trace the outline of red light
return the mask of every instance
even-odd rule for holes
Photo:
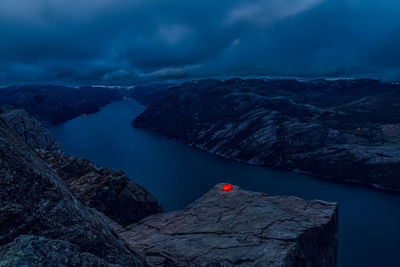
[[[232,190],[233,189],[232,185],[228,184],[225,184],[222,188],[223,191],[227,192]]]

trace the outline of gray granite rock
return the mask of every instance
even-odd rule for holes
[[[125,240],[134,249],[145,255],[147,263],[157,266],[337,266],[337,233],[338,221],[337,204],[319,201],[306,201],[295,197],[271,196],[266,194],[246,191],[234,186],[232,191],[226,192],[222,191],[222,183],[213,188],[201,198],[183,210],[179,211],[153,215],[120,231],[119,236]]]
[[[13,240],[12,242],[0,247],[0,266],[4,267],[27,266],[43,267],[46,266],[74,266],[78,267],[83,266],[120,266],[116,264],[111,264],[104,260],[92,254],[78,251],[80,250],[78,246],[64,240],[46,238],[42,236],[28,235],[22,235]]]
[[[34,118],[29,115],[26,111],[18,109],[8,109],[0,113],[0,117],[2,117],[6,122],[11,129],[24,139],[25,142],[33,148],[46,150],[51,151],[62,151],[60,147],[54,137],[50,134],[48,130],[39,124]]]
[[[3,108],[0,117],[4,119],[9,127],[26,143],[36,150],[44,161],[54,169],[64,181],[75,196],[85,205],[89,207],[94,208],[124,226],[136,222],[149,215],[162,211],[156,200],[148,191],[141,187],[126,176],[123,172],[102,168],[85,159],[81,159],[67,156],[62,150],[55,139],[51,135],[48,130],[23,110],[15,110],[11,108]]]
[[[219,184],[183,211],[150,215],[161,211],[157,201],[144,189],[126,177],[124,173],[99,167],[87,160],[67,156],[54,145],[51,138],[36,140],[34,135],[39,135],[46,130],[24,112],[8,110],[7,123],[0,117],[0,266],[186,266],[335,266],[337,250],[337,204],[318,201],[311,202],[291,197],[279,197],[245,191],[235,187],[231,192],[223,192]],[[54,151],[32,150],[36,148],[51,148]],[[21,126],[21,122],[30,127]]]
[[[102,262],[106,265],[133,266],[142,266],[140,259],[134,252],[128,249],[123,241],[117,238],[108,225],[98,216],[90,211],[76,199],[59,176],[45,163],[39,157],[33,149],[22,141],[7,125],[0,117],[0,247],[1,265],[13,266],[13,260],[18,256],[23,257],[16,263],[23,263],[25,258],[29,266],[37,266],[29,260],[34,255],[35,261],[41,262],[45,265],[49,255],[45,254],[42,246],[55,249],[47,252],[55,257],[55,261],[63,262],[65,258],[64,249],[71,249],[76,252],[76,259],[90,259],[94,261]],[[48,241],[29,239],[28,244],[23,244],[26,235],[40,236]],[[57,249],[49,245],[54,242],[50,240],[55,240],[63,249]],[[84,260],[79,265],[81,266],[88,261]],[[50,263],[46,266],[54,266]]]
[[[130,179],[121,171],[115,171],[97,166],[88,160],[74,157],[70,157],[62,153],[45,151],[37,151],[45,162],[61,177],[75,196],[85,205],[89,207],[94,208],[123,226],[136,222],[152,214],[163,212],[157,201],[148,191]]]

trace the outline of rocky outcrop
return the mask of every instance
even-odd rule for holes
[[[123,99],[118,91],[110,88],[100,87],[87,87],[76,88],[59,85],[25,85],[23,86],[12,86],[0,88],[0,106],[5,104],[13,106],[16,109],[22,109],[26,111],[45,126],[56,125],[67,121],[75,117],[96,112],[102,107],[113,101]]]
[[[400,191],[400,155],[395,151],[400,151],[400,110],[398,106],[400,95],[400,86],[369,79],[325,81],[327,80],[303,81],[281,79],[273,80],[251,79],[252,80],[233,79],[224,82],[216,80],[206,80],[186,83],[171,89],[163,99],[151,105],[138,117],[132,123],[135,127],[151,129],[169,138],[180,141],[220,156],[257,165],[274,166],[303,172],[331,179],[364,183],[391,190]]]
[[[46,150],[51,151],[62,151],[62,150],[55,139],[50,133],[49,131],[42,126],[33,118],[29,114],[23,110],[6,109],[0,113],[0,117],[4,119],[9,127],[21,137],[23,138],[25,142],[33,148]]]
[[[91,212],[75,198],[59,176],[43,162],[33,149],[19,139],[1,118],[0,120],[0,199],[1,203],[0,212],[0,266],[36,266],[40,263],[47,266],[91,266],[101,263],[107,266],[142,266],[139,257],[126,247],[125,243],[115,236],[101,218]]]
[[[149,192],[130,179],[121,171],[115,171],[99,167],[87,160],[74,157],[70,157],[61,153],[45,151],[38,151],[43,160],[61,177],[75,196],[85,205],[95,209],[112,219],[123,226],[136,222],[152,214],[163,212],[157,201]]]
[[[67,156],[61,149],[56,141],[47,130],[28,114],[22,110],[7,109],[0,114],[0,116],[5,120],[9,127],[21,137],[25,143],[29,144],[53,170],[55,170],[67,185],[72,193],[85,205],[95,209],[123,226],[136,222],[145,217],[162,211],[155,198],[143,188],[131,180],[122,171],[115,171],[99,167],[87,160]]]
[[[161,209],[154,198],[144,189],[126,177],[124,173],[102,168],[84,159],[69,157],[57,149],[50,151],[40,149],[34,150],[36,145],[46,146],[52,143],[50,138],[40,142],[33,142],[34,136],[44,130],[35,120],[29,120],[25,112],[9,110],[8,116],[0,116],[0,266],[198,266],[336,266],[337,244],[337,204],[318,201],[306,201],[291,197],[277,197],[264,194],[245,191],[235,187],[229,192],[223,192],[219,184],[200,199],[181,212],[159,213]],[[17,123],[28,121],[33,124],[29,131],[20,131],[20,137],[7,124],[3,118],[12,119],[14,130],[26,129]]]
[[[130,246],[144,255],[147,262],[156,266],[336,266],[337,256],[337,204],[319,201],[307,201],[293,197],[272,196],[265,194],[246,191],[234,186],[230,192],[224,192],[220,183],[194,203],[181,211],[153,215],[135,224],[120,232],[119,236],[127,241]]]

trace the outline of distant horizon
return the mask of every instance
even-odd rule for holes
[[[195,77],[191,77],[176,79],[170,79],[148,80],[137,81],[118,83],[105,83],[93,81],[94,82],[83,82],[61,81],[24,81],[18,82],[0,83],[0,88],[4,88],[10,86],[27,86],[31,85],[36,86],[55,86],[59,85],[61,86],[80,87],[84,86],[101,87],[132,87],[144,85],[155,85],[180,84],[193,81],[198,81],[202,80],[213,79],[222,81],[226,81],[234,79],[241,79],[245,80],[252,79],[293,79],[299,81],[328,80],[326,81],[343,80],[354,80],[367,79],[380,81],[392,84],[399,84],[400,80],[385,80],[381,78],[364,76],[352,77],[336,76],[338,77],[320,76],[313,76],[309,77],[301,76],[257,76],[223,76]]]

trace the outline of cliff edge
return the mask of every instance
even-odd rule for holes
[[[152,215],[138,223],[130,226],[119,234],[132,248],[144,255],[147,262],[156,266],[337,266],[337,247],[338,213],[337,204],[320,201],[307,201],[294,197],[272,196],[262,193],[252,192],[243,190],[236,186],[230,191],[226,192],[222,190],[223,184],[218,184],[197,201],[181,211]]]
[[[306,201],[298,198],[270,196],[266,194],[245,191],[235,186],[228,193],[221,190],[222,185],[217,185],[197,201],[182,211],[163,213],[155,198],[121,172],[101,168],[87,160],[67,156],[56,146],[50,145],[55,151],[34,150],[35,146],[47,147],[55,141],[48,137],[39,142],[34,142],[36,135],[45,130],[34,120],[30,120],[26,112],[12,111],[8,116],[0,116],[0,266],[266,266],[336,266],[337,250],[337,204],[318,201]],[[32,130],[19,131],[24,128],[18,122],[34,123]],[[8,126],[4,119],[12,119]]]

